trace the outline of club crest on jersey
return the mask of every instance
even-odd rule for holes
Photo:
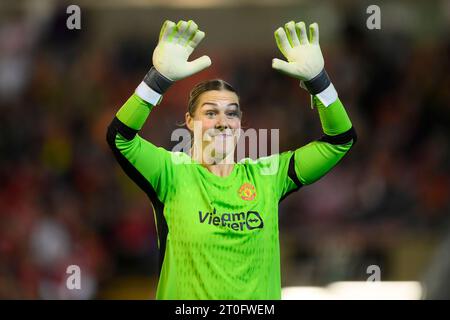
[[[245,183],[239,188],[238,193],[240,197],[244,200],[249,201],[254,200],[256,196],[256,190],[254,186],[250,183],[246,182],[248,183]]]

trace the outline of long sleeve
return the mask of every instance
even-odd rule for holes
[[[150,113],[154,106],[142,99],[135,93],[125,102],[125,103],[119,110],[116,115],[119,121],[128,127],[138,131],[142,128]]]
[[[173,169],[171,162],[171,153],[163,148],[156,146],[139,136],[138,132],[142,127],[148,117],[153,106],[135,94],[133,94],[118,111],[108,128],[107,135],[107,141],[121,167],[132,180],[147,193],[156,194],[159,201],[164,202],[166,195],[170,179],[172,179]]]
[[[321,139],[312,142],[296,150],[294,154],[295,172],[300,183],[304,185],[310,184],[318,180],[331,170],[344,156],[356,142],[356,133],[341,101],[338,99],[326,108],[318,98],[314,96],[313,102],[318,111],[324,135]]]

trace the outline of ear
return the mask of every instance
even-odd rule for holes
[[[186,112],[185,115],[185,120],[186,126],[187,126],[189,130],[193,132],[194,128],[193,121],[194,123],[193,117],[188,113],[190,112]]]

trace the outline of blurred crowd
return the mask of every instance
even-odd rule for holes
[[[43,298],[98,298],[113,279],[130,275],[157,276],[158,245],[151,204],[144,194],[123,173],[106,144],[106,129],[116,112],[131,94],[150,66],[152,50],[157,43],[134,37],[126,41],[117,41],[113,48],[86,44],[90,34],[65,30],[65,15],[56,15],[43,26],[35,26],[19,14],[0,23],[0,298],[26,299]],[[330,281],[363,278],[366,271],[357,266],[375,264],[385,266],[388,279],[391,266],[387,252],[403,234],[440,236],[447,232],[450,208],[449,144],[450,130],[450,64],[450,38],[442,39],[441,43],[417,41],[402,33],[367,36],[361,26],[348,19],[341,31],[343,41],[323,48],[327,69],[358,133],[358,143],[329,175],[313,185],[304,187],[280,204],[280,233],[282,241],[284,284],[322,284]],[[231,83],[240,94],[244,125],[248,128],[280,128],[280,151],[297,148],[322,135],[317,111],[309,108],[309,98],[295,80],[275,72],[269,65],[274,52],[257,51],[253,52],[224,49],[210,54],[214,63],[211,68],[170,88],[161,105],[154,109],[141,135],[155,144],[170,149],[175,142],[169,140],[171,133],[183,120],[190,88],[200,80],[219,77]],[[66,287],[66,270],[68,265],[79,265],[82,271],[82,290],[69,291]]]

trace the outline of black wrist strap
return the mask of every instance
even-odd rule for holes
[[[323,70],[316,76],[312,79],[307,81],[304,81],[305,86],[310,93],[310,94],[315,95],[323,91],[329,86],[331,82],[329,77],[325,69],[321,69]]]
[[[158,72],[154,66],[153,65],[151,69],[150,70],[146,75],[143,80],[150,88],[160,94],[164,94],[167,89],[175,82],[171,80],[170,80],[164,76],[159,72]]]

